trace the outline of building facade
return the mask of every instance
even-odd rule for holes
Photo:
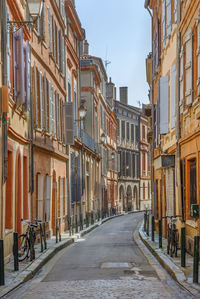
[[[119,211],[123,211],[138,210],[140,209],[140,113],[140,109],[132,106],[128,105],[128,91],[127,87],[120,87],[120,101],[115,101],[115,108],[117,119],[117,148],[119,156],[120,162],[120,167],[118,175],[118,189],[119,207]]]

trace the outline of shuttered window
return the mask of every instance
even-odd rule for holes
[[[193,29],[189,28],[186,34],[185,41],[185,89],[186,105],[191,105],[192,101],[192,30]]]
[[[74,110],[73,103],[65,103],[65,136],[65,143],[68,145],[73,145],[74,143]]]
[[[171,106],[170,104],[171,110],[171,128],[172,130],[175,126],[175,107],[176,91],[176,65],[173,65],[171,68]]]
[[[73,153],[71,153],[71,201],[72,203],[75,202],[75,191],[76,193],[75,189],[76,191],[75,186],[76,182],[75,181],[75,154]]]
[[[166,14],[167,30],[167,36],[168,38],[171,34],[172,26],[172,0],[166,0]]]
[[[165,8],[165,1],[167,0],[162,0],[162,34],[163,48],[165,48],[166,38],[166,23]]]
[[[34,103],[33,103],[34,105],[35,125],[37,128],[38,122],[38,89],[37,80],[38,82],[37,77],[37,70],[35,62],[34,63],[33,73],[34,85],[34,89],[33,87],[34,93]]]
[[[55,136],[55,97],[54,88],[52,85],[52,93],[51,102],[52,100],[51,105],[52,118],[51,121],[52,135]]]
[[[31,68],[30,51],[30,47],[28,41],[26,41],[25,54],[25,97],[26,107],[27,111],[30,111],[30,101],[31,83]]]
[[[38,173],[37,176],[37,219],[41,220],[42,222],[43,218],[43,177],[42,175]]]
[[[68,102],[71,102],[72,101],[71,94],[71,74],[69,69],[68,72]]]
[[[52,44],[53,50],[53,56],[56,61],[56,29],[54,17],[52,15],[52,32],[53,42],[52,40],[53,46]]]
[[[66,177],[64,180],[64,186],[65,190],[64,188],[65,199],[64,197],[65,203],[65,215],[64,213],[65,217],[67,215],[68,207],[68,184],[67,186],[68,181]]]
[[[180,103],[178,104],[182,105],[183,104],[184,96],[184,47],[182,46],[180,54],[180,79],[179,77],[180,85]]]
[[[43,81],[42,72],[40,72],[39,75],[39,89],[40,95],[39,99],[40,105],[40,128],[43,129]]]
[[[197,78],[198,96],[200,96],[200,23],[198,20],[197,29],[197,53],[196,51],[197,59]]]
[[[18,47],[18,74],[19,74],[18,78],[18,82],[17,87],[18,85],[17,96],[17,103],[20,104],[24,104],[25,102],[25,82],[24,84],[25,76],[25,68],[24,51],[23,43],[24,39],[23,30],[21,27],[18,32],[18,43],[19,41]]]
[[[127,138],[128,142],[130,138],[129,126],[129,123],[127,121],[126,126],[126,130]]]
[[[131,124],[131,140],[134,144],[134,124]]]
[[[61,129],[60,134],[60,139],[63,143],[64,142],[64,138],[63,133],[64,130],[63,125],[63,101],[64,100],[60,99],[60,131]]]
[[[63,203],[64,199],[64,179],[62,178],[60,178],[60,217],[63,217],[63,211],[64,201]]]
[[[169,121],[169,77],[167,76],[163,77],[162,76],[159,80],[159,121],[159,133],[162,134],[166,134],[168,133]]]
[[[11,31],[7,30],[7,45],[6,49],[7,53],[7,84],[9,92],[10,92],[11,83],[10,80],[10,59],[11,55],[10,44],[10,32]],[[9,15],[7,10],[7,18],[9,21]]]
[[[59,95],[56,91],[55,95],[56,103],[56,129],[57,139],[60,140],[60,130],[59,126],[60,126],[59,109]]]
[[[80,156],[78,156],[77,159],[77,175],[76,173],[77,180],[76,184],[77,194],[77,201],[80,202],[81,200],[81,183],[80,168]]]
[[[50,8],[49,7],[47,8],[48,12],[48,30],[49,46],[49,53],[52,53],[52,17],[50,12]]]
[[[124,141],[125,137],[125,121],[123,120],[121,121],[122,131],[122,141]]]
[[[197,202],[197,196],[196,179],[196,160],[195,160],[191,162],[190,163],[190,204],[196,204]]]
[[[44,1],[43,6],[40,19],[41,25],[40,24],[41,30],[41,38],[44,42],[45,40],[45,3]]]
[[[47,96],[48,92],[47,91],[47,86],[46,71],[44,74],[44,80],[43,78],[44,84],[44,128],[47,133],[48,129],[48,105],[47,100],[48,102]]]
[[[52,104],[51,106],[52,100],[52,89],[51,84],[48,80],[48,104],[49,112],[48,110],[49,114],[48,112],[49,117],[48,120],[49,134],[53,133],[52,132]]]
[[[177,23],[177,0],[174,0],[174,22]]]
[[[120,121],[121,120],[117,119],[117,138],[120,138]]]
[[[45,220],[48,222],[50,219],[50,214],[51,198],[51,177],[48,175],[46,175],[45,178]]]
[[[14,30],[13,35],[13,79],[14,83],[13,81],[14,92],[13,90],[14,96],[14,101],[17,102],[17,96],[18,92],[17,83],[18,79],[17,81],[18,69],[18,62],[17,55],[18,49],[17,51],[18,43],[18,32],[15,32]]]
[[[136,154],[132,153],[132,176],[134,179],[135,175],[135,155]]]

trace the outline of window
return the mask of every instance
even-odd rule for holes
[[[196,185],[197,187],[196,182],[196,159],[195,159],[189,162],[190,166],[189,164],[190,174],[190,204],[196,204],[197,202],[197,194]]]
[[[42,175],[38,173],[37,176],[37,218],[42,221],[43,219],[43,177]]]
[[[150,200],[150,183],[148,181],[148,200]]]
[[[185,38],[185,89],[186,105],[191,105],[192,101],[192,28],[189,28],[187,32]]]
[[[51,196],[51,177],[48,175],[46,175],[45,178],[45,220],[48,222],[50,219],[50,212]]]
[[[29,213],[28,196],[28,165],[27,156],[24,156],[23,159],[23,218],[27,220],[28,218],[29,220]]]
[[[143,183],[143,198],[145,201],[145,183]]]
[[[128,142],[130,138],[129,127],[129,123],[127,122],[126,126],[127,124],[127,129],[126,127],[127,131],[127,133],[126,131],[127,135],[127,138]]]
[[[121,122],[122,128],[122,140],[126,139],[125,138],[125,121],[122,120]]]
[[[68,72],[68,102],[71,102],[72,101],[71,96],[71,74],[69,69]]]
[[[146,126],[142,125],[142,139],[145,140],[145,127]]]
[[[142,156],[142,162],[143,166],[142,164],[143,173],[143,177],[145,175],[146,169],[146,155],[143,151]]]
[[[134,142],[134,124],[131,124],[131,141]]]
[[[64,179],[62,178],[60,178],[60,217],[63,217],[63,207],[64,193],[64,189],[63,191],[64,185]]]

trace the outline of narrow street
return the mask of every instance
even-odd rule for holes
[[[33,279],[11,293],[7,298],[32,298],[70,298],[135,298],[193,298],[191,295],[177,285],[165,271],[159,265],[149,253],[141,244],[139,240],[135,241],[134,239],[137,235],[137,227],[144,214],[138,213],[116,218],[107,222],[87,235],[82,239],[60,252],[46,265],[42,269]]]

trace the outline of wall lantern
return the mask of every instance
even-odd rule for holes
[[[79,108],[79,114],[80,120],[83,120],[85,118],[87,111],[87,110],[83,104],[81,104]]]

